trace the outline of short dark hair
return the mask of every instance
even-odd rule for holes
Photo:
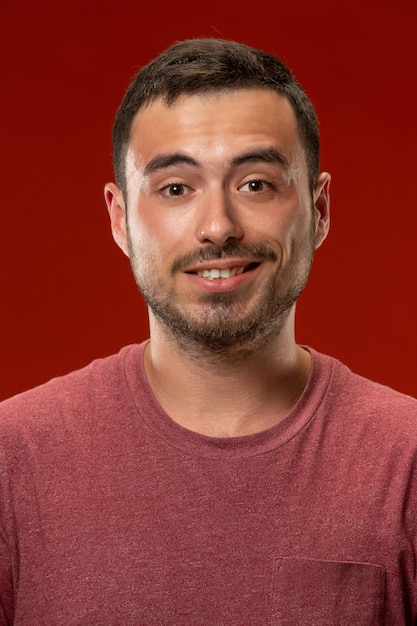
[[[198,93],[225,92],[248,88],[270,88],[288,100],[293,108],[297,119],[300,138],[306,153],[310,190],[312,191],[316,183],[319,171],[319,139],[318,122],[312,103],[287,66],[273,55],[237,42],[212,38],[187,40],[173,45],[140,70],[129,86],[117,112],[113,129],[113,157],[116,181],[122,192],[126,195],[125,164],[132,123],[136,114],[141,107],[161,97],[168,107],[179,97],[185,94],[190,95]]]

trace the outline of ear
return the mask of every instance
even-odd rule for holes
[[[318,177],[316,186],[313,195],[315,222],[315,248],[317,249],[324,241],[329,231],[330,223],[330,199],[329,190],[331,178],[329,173],[323,171]]]
[[[127,237],[126,214],[125,202],[121,190],[113,183],[109,183],[105,185],[104,192],[105,199],[110,218],[112,233],[114,239],[117,244],[125,254],[127,256],[129,256]]]

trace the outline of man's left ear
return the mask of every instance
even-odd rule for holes
[[[330,223],[330,199],[329,190],[331,178],[330,174],[326,172],[321,172],[318,178],[313,196],[315,221],[315,248],[317,249],[324,241],[329,231]]]

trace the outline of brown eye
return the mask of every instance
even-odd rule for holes
[[[173,183],[162,187],[159,191],[160,195],[167,198],[176,198],[181,197],[186,195],[190,192],[190,188],[186,185],[181,183]]]
[[[242,191],[252,193],[259,193],[271,187],[271,183],[264,180],[258,179],[254,179],[249,181],[243,185],[240,189]]]
[[[261,181],[255,180],[248,183],[248,187],[250,191],[257,192],[263,189],[263,184]]]
[[[174,185],[170,185],[167,189],[169,195],[174,197],[183,195],[185,190],[184,189],[184,185],[180,184],[172,184]]]

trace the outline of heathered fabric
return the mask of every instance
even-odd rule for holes
[[[245,625],[252,626],[365,626],[414,624],[417,616],[416,569],[416,481],[417,401],[357,376],[335,360],[312,351],[313,365],[309,383],[299,402],[284,421],[266,432],[245,437],[220,439],[202,436],[176,425],[160,408],[148,386],[143,369],[143,345],[127,347],[117,354],[0,404],[0,625],[36,626]],[[179,391],[187,394],[187,380]]]

